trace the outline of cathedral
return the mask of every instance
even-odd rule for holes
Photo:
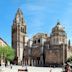
[[[15,56],[16,54],[15,60],[14,60],[16,64],[22,65],[23,63],[23,65],[38,66],[60,66],[64,65],[64,64],[71,55],[72,57],[72,48],[70,44],[70,40],[69,43],[67,39],[67,34],[64,29],[64,27],[59,23],[61,22],[57,22],[55,26],[56,27],[53,27],[51,32],[50,35],[43,33],[38,33],[34,35],[33,36],[31,39],[29,39],[27,33],[27,29],[25,21],[23,15],[23,13],[20,8],[17,10],[17,12],[13,21],[12,30],[12,46],[15,50]]]

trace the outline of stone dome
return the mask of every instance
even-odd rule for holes
[[[57,22],[56,26],[52,29],[52,31],[51,35],[61,35],[66,36],[66,34],[64,30],[64,27],[59,23],[61,22]]]
[[[56,26],[53,28],[53,31],[64,31],[64,27],[59,23],[61,22],[57,22]]]

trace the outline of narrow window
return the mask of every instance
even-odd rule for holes
[[[23,32],[22,27],[21,28],[21,32]]]
[[[33,44],[36,44],[36,40],[32,41],[35,43]]]
[[[23,29],[23,34],[24,32],[24,27]]]
[[[38,39],[38,43],[40,43],[40,39]]]

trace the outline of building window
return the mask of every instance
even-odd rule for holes
[[[23,29],[23,34],[24,32],[24,27]]]
[[[38,43],[40,43],[40,39],[38,39]]]
[[[21,28],[21,32],[23,32],[22,27]]]
[[[23,42],[25,42],[25,36],[23,36]]]
[[[55,40],[57,45],[58,39],[56,38]]]
[[[65,39],[62,39],[63,42],[65,42]]]
[[[25,33],[24,27],[23,29],[21,26],[21,32]]]
[[[35,43],[33,44],[36,44],[36,40],[32,41]]]

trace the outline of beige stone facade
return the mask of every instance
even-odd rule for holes
[[[1,37],[0,40],[0,46],[7,46],[8,45]]]
[[[2,47],[7,46],[9,45],[1,38],[0,39],[0,46],[4,46]],[[0,64],[5,64],[5,60],[2,58],[0,58]]]
[[[12,47],[15,49],[16,53],[15,51],[16,55],[16,58],[18,62],[18,64],[21,64],[23,56],[23,50],[25,46],[27,43],[26,43],[28,39],[26,33],[26,26],[25,22],[23,18],[23,14],[21,10],[22,9],[18,9],[14,20],[13,22],[12,29]]]
[[[72,55],[71,51],[72,53],[71,47],[68,43],[67,39],[67,35],[64,29],[64,27],[59,23],[61,22],[57,22],[57,25],[56,23],[55,27],[52,28],[52,31],[50,35],[48,37],[48,34],[42,33],[38,33],[35,35],[30,39],[28,39],[26,29],[26,25],[24,20],[23,19],[23,15],[21,10],[19,9],[18,9],[15,19],[13,23],[12,30],[12,45],[13,47],[16,51],[16,57],[18,58],[17,61],[18,59],[18,64],[22,62],[22,64],[28,65],[41,66],[49,66],[53,65],[57,66],[61,66],[66,62],[67,58],[71,56]]]

